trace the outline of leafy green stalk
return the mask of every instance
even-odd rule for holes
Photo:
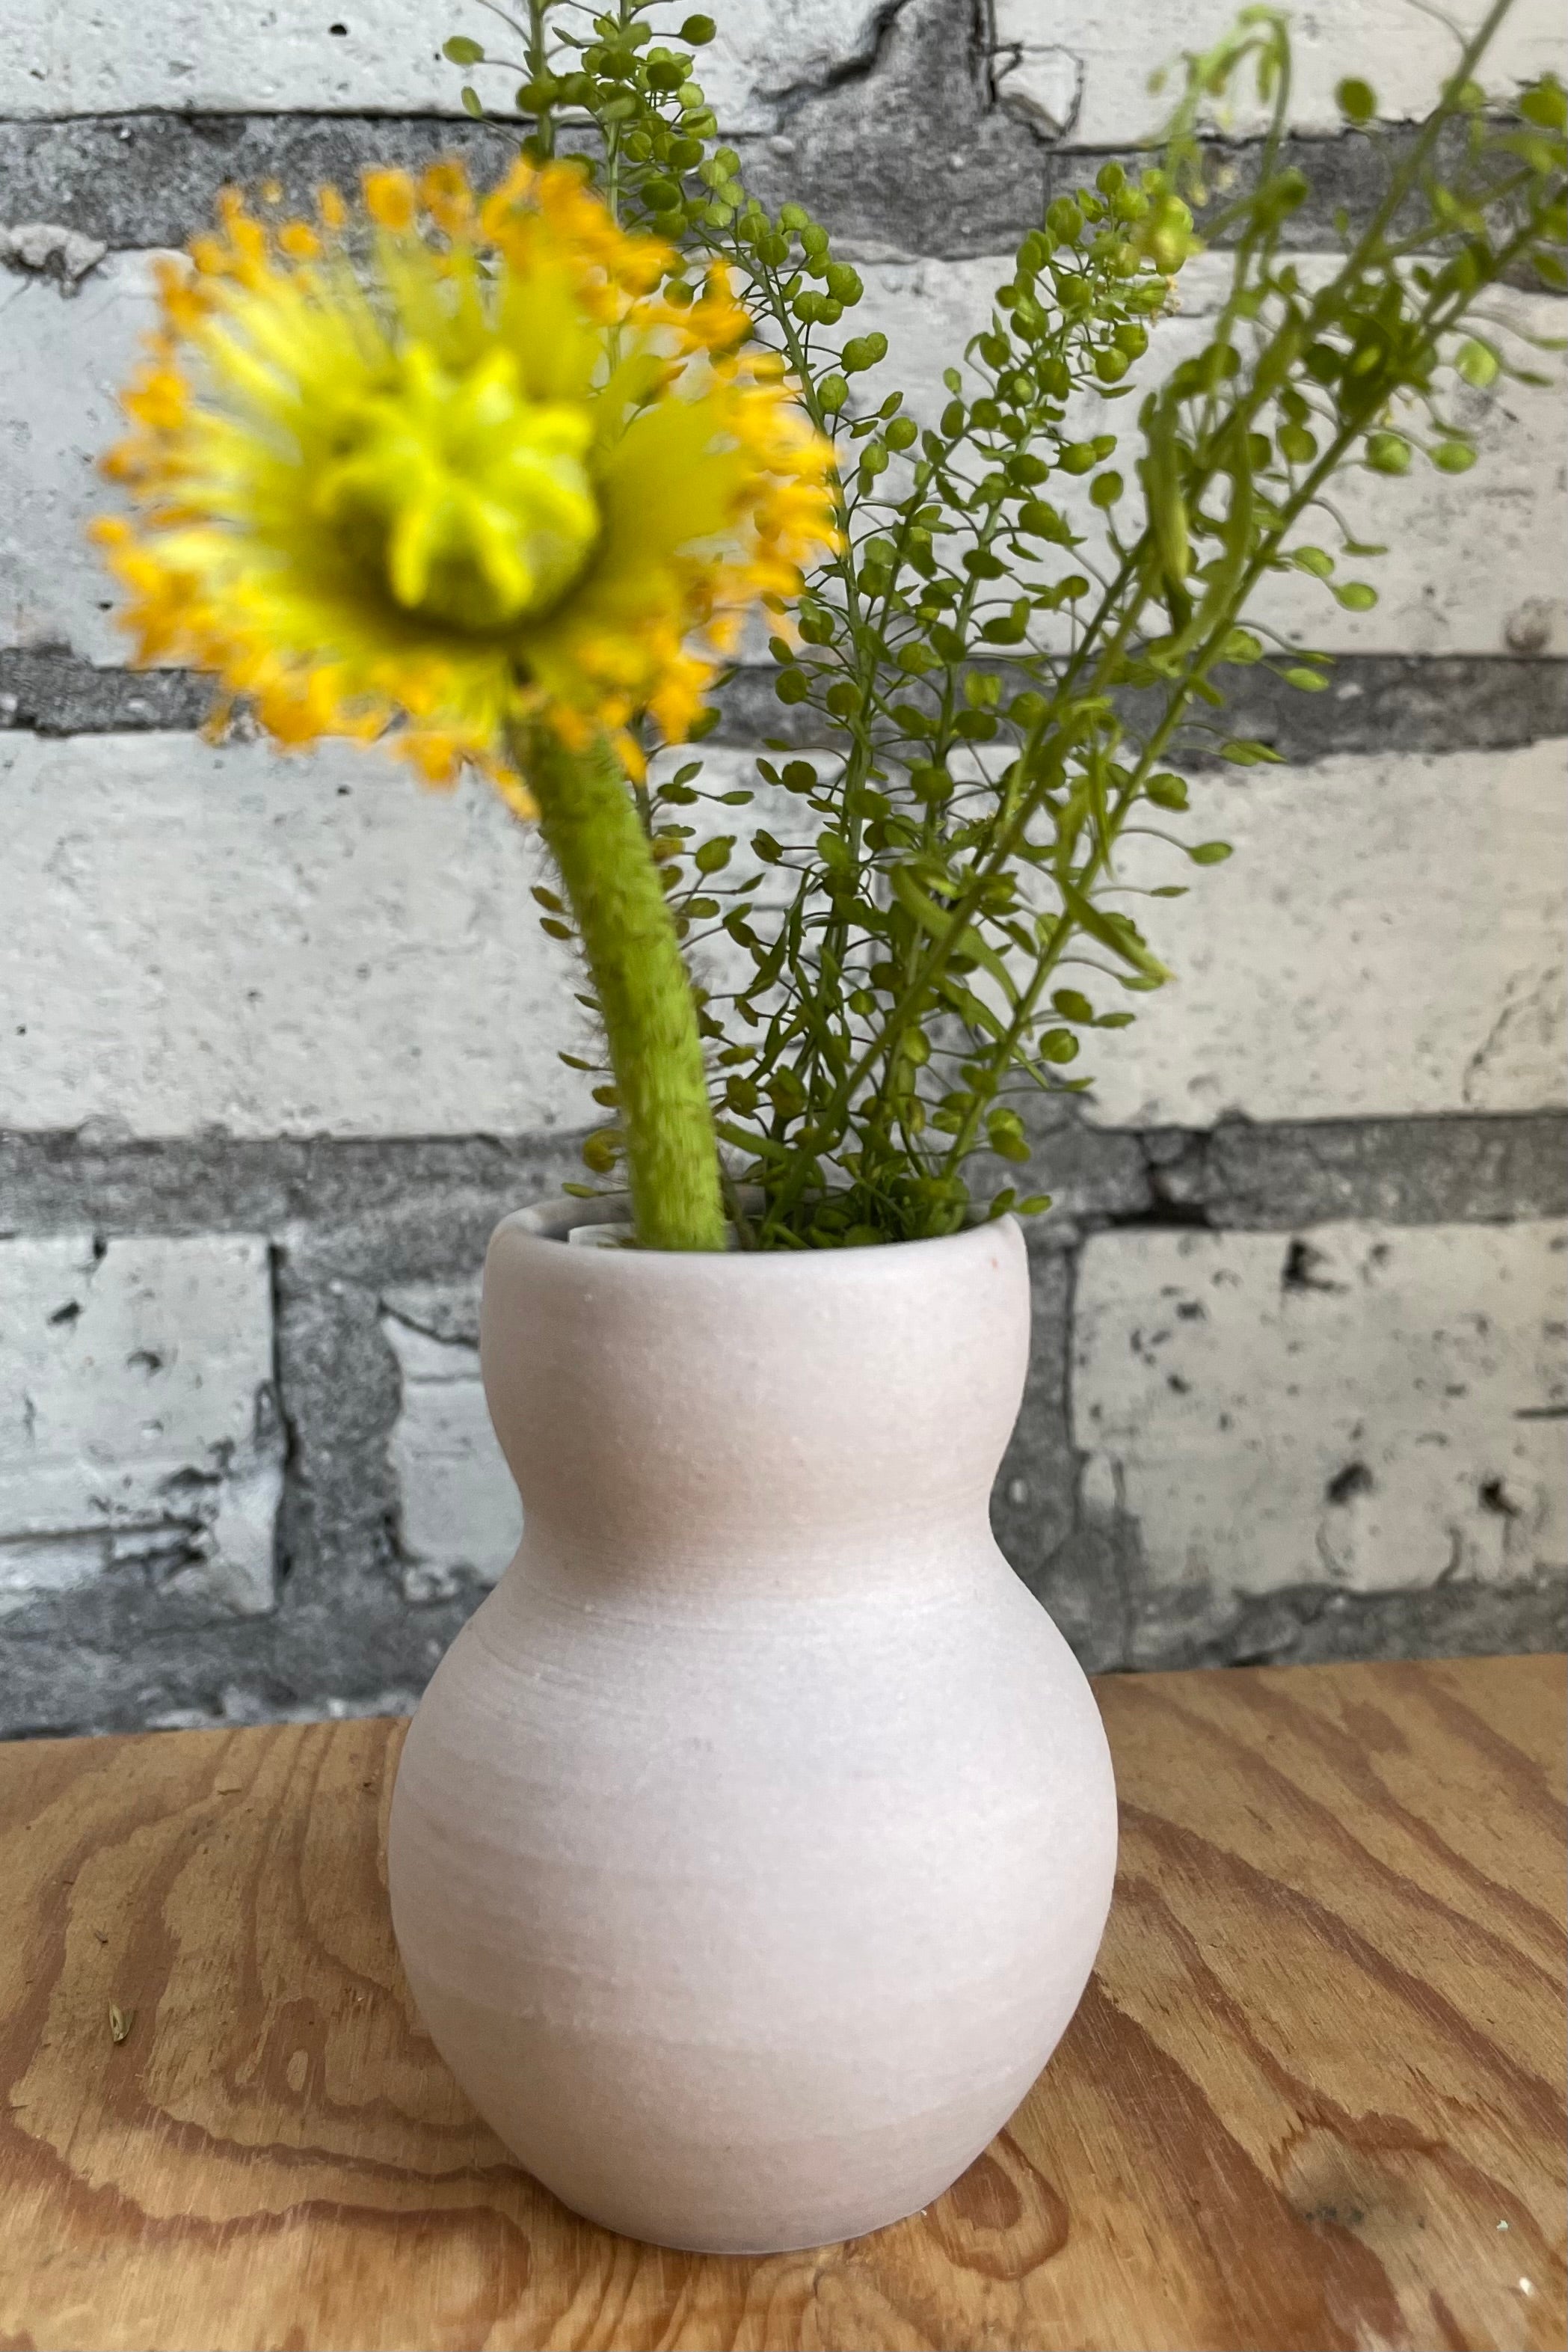
[[[843,540],[773,637],[777,695],[810,750],[779,740],[758,767],[775,805],[748,837],[705,838],[701,808],[745,803],[749,792],[711,793],[689,761],[649,796],[676,930],[693,970],[719,1138],[765,1202],[755,1238],[769,1247],[856,1243],[950,1231],[968,1212],[974,1155],[1031,1160],[1020,1103],[1037,1090],[1080,1091],[1079,1055],[1171,977],[1132,919],[1130,898],[1180,896],[1179,884],[1133,889],[1122,852],[1149,836],[1203,867],[1229,855],[1226,843],[1183,837],[1194,760],[1245,772],[1275,754],[1224,728],[1226,675],[1260,664],[1303,692],[1326,686],[1330,664],[1253,615],[1270,580],[1305,574],[1354,613],[1376,603],[1370,581],[1340,576],[1343,558],[1373,559],[1333,503],[1342,483],[1474,464],[1476,436],[1454,400],[1515,375],[1527,339],[1488,322],[1487,295],[1521,279],[1563,289],[1565,98],[1549,77],[1497,113],[1475,79],[1511,0],[1495,0],[1415,139],[1384,142],[1365,84],[1342,84],[1341,110],[1384,157],[1382,191],[1325,271],[1291,257],[1289,226],[1310,191],[1286,159],[1291,58],[1284,16],[1252,5],[1215,48],[1189,58],[1163,159],[1134,178],[1112,163],[1027,234],[987,324],[946,373],[946,406],[921,421],[896,391],[863,391],[888,357],[884,335],[842,331],[864,288],[800,205],[768,214],[746,190],[692,68],[711,21],[688,19],[679,46],[653,40],[643,0],[587,13],[530,0],[530,32],[552,35],[557,66],[518,92],[538,152],[587,125],[621,213],[676,247],[670,299],[689,299],[703,268],[722,261],[839,451]],[[1159,349],[1179,278],[1201,249],[1188,200],[1229,244],[1229,280],[1198,343],[1142,396],[1131,431],[1115,414]],[[1270,111],[1248,187],[1211,206],[1206,110],[1248,71]]]

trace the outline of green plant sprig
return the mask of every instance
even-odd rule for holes
[[[1372,560],[1328,494],[1343,473],[1406,474],[1420,457],[1455,475],[1476,461],[1474,434],[1447,413],[1449,388],[1531,376],[1508,333],[1476,333],[1488,291],[1516,277],[1563,289],[1565,99],[1546,77],[1499,117],[1476,76],[1511,0],[1495,0],[1414,142],[1384,152],[1384,188],[1365,222],[1340,222],[1341,258],[1315,289],[1283,250],[1284,228],[1309,189],[1283,158],[1291,80],[1288,24],[1274,7],[1249,7],[1216,47],[1189,58],[1160,161],[1134,180],[1113,163],[1025,236],[988,322],[946,373],[946,407],[923,426],[897,391],[867,400],[854,391],[888,356],[884,335],[841,331],[864,287],[802,206],[768,212],[746,190],[694,70],[712,20],[689,17],[677,46],[653,39],[645,0],[601,11],[529,0],[522,107],[536,154],[581,142],[622,216],[675,247],[674,300],[716,260],[732,272],[765,340],[786,359],[810,416],[839,447],[842,541],[772,637],[779,701],[817,717],[832,753],[758,761],[762,781],[801,804],[800,837],[701,834],[679,814],[705,799],[743,807],[751,793],[704,794],[691,761],[646,798],[666,894],[694,969],[721,943],[728,966],[694,982],[732,1205],[743,1181],[763,1197],[745,1237],[768,1247],[855,1244],[950,1232],[971,1213],[968,1163],[981,1150],[1023,1165],[1033,1156],[1019,1097],[1088,1086],[1072,1069],[1086,1037],[1134,1018],[1064,981],[1069,968],[1134,998],[1170,978],[1125,908],[1119,845],[1151,832],[1201,867],[1230,854],[1224,841],[1185,841],[1182,747],[1218,732],[1218,756],[1242,772],[1277,755],[1223,731],[1225,667],[1262,662],[1302,691],[1327,685],[1328,656],[1294,649],[1249,611],[1270,575],[1307,574],[1354,612],[1376,603],[1370,582],[1339,577],[1340,559]],[[1204,342],[1139,401],[1135,435],[1084,425],[1082,407],[1124,400],[1199,241],[1207,111],[1248,69],[1270,111],[1255,184],[1210,224],[1231,240],[1229,285]],[[1354,78],[1340,86],[1343,117],[1375,138],[1375,98]],[[591,1165],[608,1173],[619,1147],[613,1128],[591,1139]],[[1299,538],[1312,513],[1325,515],[1338,552]],[[1003,1188],[991,1211],[1045,1206]]]

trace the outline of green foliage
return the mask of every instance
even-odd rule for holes
[[[1082,1090],[1082,1047],[1170,978],[1129,911],[1139,892],[1119,877],[1118,845],[1149,833],[1199,866],[1228,858],[1228,844],[1173,835],[1189,790],[1171,763],[1200,747],[1241,772],[1279,755],[1223,728],[1225,667],[1262,662],[1292,688],[1321,689],[1328,658],[1291,647],[1249,610],[1270,575],[1302,572],[1353,612],[1376,603],[1371,583],[1338,577],[1339,553],[1367,560],[1328,496],[1344,474],[1461,473],[1475,462],[1474,394],[1524,371],[1514,338],[1480,307],[1502,281],[1564,287],[1564,93],[1551,77],[1494,110],[1474,78],[1511,0],[1493,5],[1414,140],[1383,141],[1369,86],[1347,76],[1338,102],[1375,148],[1382,189],[1364,224],[1342,223],[1339,266],[1321,282],[1289,257],[1285,229],[1310,190],[1285,157],[1291,60],[1284,16],[1249,5],[1222,43],[1189,58],[1160,159],[1134,176],[1112,162],[1026,235],[986,328],[945,373],[946,406],[923,419],[883,377],[886,336],[849,327],[863,286],[802,205],[768,213],[747,190],[695,73],[691,47],[713,37],[710,19],[688,18],[679,45],[652,37],[648,0],[617,0],[580,32],[583,12],[529,0],[524,37],[528,151],[553,154],[563,128],[591,129],[591,169],[622,217],[666,236],[679,252],[669,290],[683,300],[713,260],[725,264],[839,454],[844,548],[815,573],[772,640],[777,695],[828,749],[758,761],[772,801],[799,814],[741,836],[675,821],[675,812],[752,796],[706,792],[695,761],[648,793],[644,816],[694,981],[733,1214],[760,1246],[852,1245],[952,1232],[971,1213],[968,1170],[977,1153],[1023,1165],[1032,1155],[1019,1105],[1032,1091]],[[1212,193],[1206,113],[1247,72],[1272,113],[1244,193]],[[1229,289],[1200,346],[1169,369],[1159,348],[1180,272],[1205,244],[1229,248]],[[593,1167],[613,1164],[612,1129],[589,1146]],[[1043,1208],[1003,1188],[991,1207]]]

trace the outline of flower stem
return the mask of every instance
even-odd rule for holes
[[[636,1241],[644,1248],[680,1251],[720,1250],[726,1239],[719,1166],[695,1007],[674,927],[646,835],[620,764],[602,739],[585,752],[572,751],[541,728],[518,745],[519,765],[538,806],[544,837],[559,872],[580,931],[608,1041],[622,1129]]]

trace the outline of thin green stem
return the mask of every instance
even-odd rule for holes
[[[603,739],[582,753],[571,751],[540,728],[515,745],[517,764],[538,804],[543,835],[561,877],[580,932],[604,1025],[617,1094],[636,1241],[645,1248],[678,1251],[721,1250],[727,1242],[719,1167],[695,1004],[659,872],[623,773]]]
[[[548,19],[550,0],[529,0],[528,11],[529,24],[526,55],[530,80],[537,81],[549,70]],[[553,157],[556,142],[553,108],[548,108],[536,118],[536,136],[540,154]]]

